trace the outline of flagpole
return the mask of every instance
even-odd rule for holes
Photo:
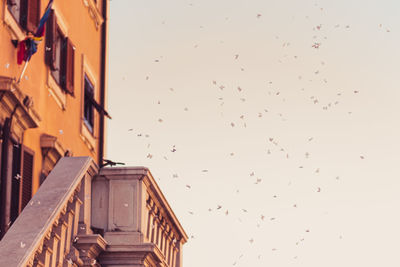
[[[38,28],[35,33],[28,33],[28,37],[24,40],[30,40],[29,47],[29,53],[27,57],[26,50],[24,56],[25,64],[19,78],[18,77],[17,84],[19,84],[20,83],[23,76],[25,72],[32,55],[36,53],[38,44],[42,41],[45,29],[45,24],[47,20],[49,17],[52,5],[54,0],[49,0],[49,2],[44,13],[39,22],[39,24]],[[31,47],[34,46],[33,48]]]
[[[25,72],[29,61],[26,61],[23,69],[18,80],[17,79],[17,84],[19,84]]]

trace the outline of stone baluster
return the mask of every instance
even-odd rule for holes
[[[150,199],[149,198],[148,212],[147,229],[147,237],[148,241],[150,241],[152,240],[154,225],[154,202]]]
[[[159,211],[157,222],[158,226],[157,224],[157,231],[156,245],[160,250],[162,235],[161,237],[162,233],[162,220],[163,220],[162,216]]]
[[[154,231],[155,229],[154,236],[154,242],[153,242],[158,248],[159,233],[160,223],[159,225],[160,221],[159,223],[159,218],[156,217],[155,223],[155,227]]]
[[[145,229],[143,229],[144,238],[148,240],[149,236],[149,232],[150,228],[149,229],[150,223],[149,225],[150,216],[150,212],[151,208],[150,203],[150,197],[147,193],[145,197],[145,203],[144,208],[145,216],[142,218],[144,219],[143,224],[145,227]]]
[[[90,228],[91,226],[91,176],[87,173],[83,179],[82,178],[80,189],[78,194],[79,198],[82,202],[81,207],[80,205],[79,222],[78,234],[92,234],[92,232]]]
[[[177,243],[177,248],[176,263],[176,267],[182,267],[182,248],[181,250],[182,245],[180,240],[178,240]]]
[[[56,267],[57,260],[58,248],[60,237],[53,231],[52,230],[51,235],[52,250],[51,261],[51,267]]]
[[[154,206],[154,211],[153,215],[154,217],[153,222],[151,242],[156,244],[157,240],[158,228],[158,220],[159,222],[158,214],[158,210],[157,206]]]
[[[153,219],[152,212],[150,209],[148,212],[147,229],[146,234],[146,238],[149,242],[151,239],[151,235],[153,227]]]
[[[145,237],[148,242],[149,239],[150,232],[151,226],[151,221],[150,223],[151,217],[151,207],[149,201],[150,203],[150,198],[147,198],[146,201],[146,209],[145,209],[147,213],[146,214],[146,219],[145,217],[146,223]]]
[[[167,254],[167,261],[169,266],[171,266],[172,259],[171,261],[171,259],[172,255],[171,257],[172,245],[172,238],[173,234],[172,233],[172,229],[169,229],[168,236],[167,235],[168,240],[167,245],[168,243]]]
[[[57,233],[58,234],[60,238],[58,255],[57,266],[61,266],[64,259],[65,248],[66,238],[66,234],[68,225],[66,221],[65,220],[65,213],[60,219],[58,228]]]
[[[164,233],[165,245],[163,249],[163,253],[165,256],[166,261],[168,262],[168,258],[169,242],[169,238],[168,238],[170,230],[170,227],[167,223],[166,228]]]
[[[79,188],[75,191],[74,200],[74,212],[73,227],[73,231],[72,231],[74,239],[77,236],[78,232],[79,220],[80,212],[80,208],[83,202],[82,201],[79,197],[78,194],[80,190],[80,186],[78,186]]]
[[[165,246],[165,235],[166,223],[164,218],[162,218],[162,221],[160,223],[160,241],[159,248],[163,253]]]
[[[176,243],[174,242],[173,244],[172,255],[172,260],[171,267],[176,267],[176,260],[177,252]],[[175,242],[177,240],[174,239]]]
[[[74,216],[74,212],[72,208],[70,207],[67,208],[66,221],[66,230],[65,245],[65,254],[68,254],[70,250],[72,237],[73,221]],[[72,202],[71,205],[72,207]],[[70,206],[69,204],[68,206]]]

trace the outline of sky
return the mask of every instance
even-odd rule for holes
[[[397,247],[400,239],[399,120],[400,19],[400,2],[385,0],[380,1],[240,0],[110,0],[108,108],[113,120],[108,120],[106,157],[130,166],[145,166],[149,168],[190,238],[184,246],[184,266],[196,267],[209,266],[298,267],[341,266],[400,266]]]

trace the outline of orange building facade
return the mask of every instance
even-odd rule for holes
[[[105,132],[105,120],[108,115],[104,108],[106,104],[107,64],[107,27],[108,5],[107,0],[54,0],[49,18],[46,23],[45,37],[26,66],[26,70],[23,74],[25,63],[17,64],[18,43],[24,40],[30,33],[34,33],[45,10],[49,0],[0,0],[0,99],[0,228],[0,240],[60,158],[64,156],[91,156],[99,166],[103,163]]]

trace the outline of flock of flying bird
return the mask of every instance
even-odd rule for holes
[[[271,154],[271,151],[274,147],[283,154],[286,159],[290,159],[290,154],[279,143],[276,137],[268,137],[268,145],[272,147],[266,150],[267,154]],[[223,212],[226,216],[230,216],[230,211],[221,204],[217,204],[213,207],[209,207],[207,211],[211,212],[216,211]],[[339,91],[336,95],[337,99],[325,104],[320,105],[323,110],[327,110],[339,104],[339,98],[343,93]],[[240,124],[234,121],[228,122],[228,125],[233,128],[242,125],[245,129],[247,126],[245,119],[245,115],[240,115]],[[320,50],[323,46],[322,42],[315,42],[315,35],[312,41],[310,43],[310,49]],[[226,85],[219,83],[215,80],[211,80],[211,85],[221,91],[227,89]],[[273,221],[277,219],[276,217],[263,214],[258,214],[258,218],[262,221],[268,220]],[[135,131],[132,127],[127,131],[133,133],[140,138],[150,138],[150,135]],[[249,176],[252,178],[255,185],[262,183],[262,179],[255,176],[255,172],[251,171]],[[172,144],[168,153],[179,153],[178,145]],[[310,99],[313,105],[321,104],[319,99],[315,96],[311,96]],[[254,115],[260,118],[271,111],[265,108],[264,110]],[[325,25],[318,24],[312,29],[315,31],[321,31]],[[267,93],[271,96],[279,96],[281,92],[279,91],[271,91]],[[314,192],[319,193],[323,192],[323,188],[319,186],[315,188]],[[240,60],[240,54],[233,54],[233,60],[238,61]],[[220,107],[224,106],[224,98],[218,97]],[[284,122],[286,119],[283,113],[278,113],[279,118]],[[192,185],[186,182],[185,186],[187,190],[194,189]],[[236,266],[243,255],[241,255],[231,264]],[[243,87],[238,85],[235,89],[240,93],[243,92]],[[155,156],[151,153],[148,153],[145,157],[150,160]],[[253,236],[248,238],[249,244],[253,244],[255,240]],[[304,241],[304,237],[295,242],[297,246]],[[157,118],[158,123],[165,123],[164,118]],[[306,159],[310,157],[310,152],[304,152],[304,156]],[[361,92],[358,90],[354,90],[350,93],[357,95]],[[171,178],[179,178],[178,173],[173,173]],[[250,212],[244,208],[237,208],[244,213]],[[365,156],[361,154],[357,156],[360,160],[364,160]],[[186,211],[191,215],[195,215],[195,211],[191,210]],[[256,14],[256,19],[261,19],[263,14]],[[317,174],[320,172],[320,168],[316,168],[313,172]],[[315,137],[309,137],[306,141],[312,142]],[[240,102],[245,102],[247,98],[240,97]],[[209,172],[208,168],[200,171],[204,173]],[[282,46],[289,46],[291,43],[285,42]],[[308,228],[303,231],[308,234],[311,230]],[[298,208],[298,204],[294,203],[291,207]],[[347,25],[343,27],[348,30],[351,25]],[[160,58],[153,61],[156,63],[160,62]],[[145,76],[146,81],[150,79],[150,76]],[[270,250],[277,251],[277,247],[274,247]],[[229,155],[234,156],[235,152],[230,152]],[[163,159],[168,160],[167,156],[163,155]],[[338,28],[341,26],[337,24],[333,28]],[[335,176],[336,181],[340,179],[339,176]],[[189,236],[193,239],[196,237],[192,234]],[[325,65],[325,61],[321,61],[321,65]],[[161,105],[161,103],[159,99],[156,104]],[[319,72],[318,70],[314,74],[318,76]],[[278,195],[273,195],[273,198],[278,198]],[[299,75],[298,79],[301,80],[303,77]],[[188,107],[185,107],[184,111],[188,111]],[[267,84],[273,84],[270,80]],[[302,164],[298,168],[303,169]],[[298,255],[292,258],[297,259]],[[173,92],[173,88],[168,89]],[[379,28],[383,27],[380,23]],[[245,70],[242,66],[241,71]],[[343,238],[340,234],[339,239]],[[257,256],[260,260],[261,255]],[[391,32],[388,28],[386,31]],[[327,83],[326,79],[322,80]],[[197,44],[194,48],[198,48]],[[347,114],[351,114],[350,110]],[[147,147],[151,147],[149,143]],[[258,223],[256,227],[260,227]]]

